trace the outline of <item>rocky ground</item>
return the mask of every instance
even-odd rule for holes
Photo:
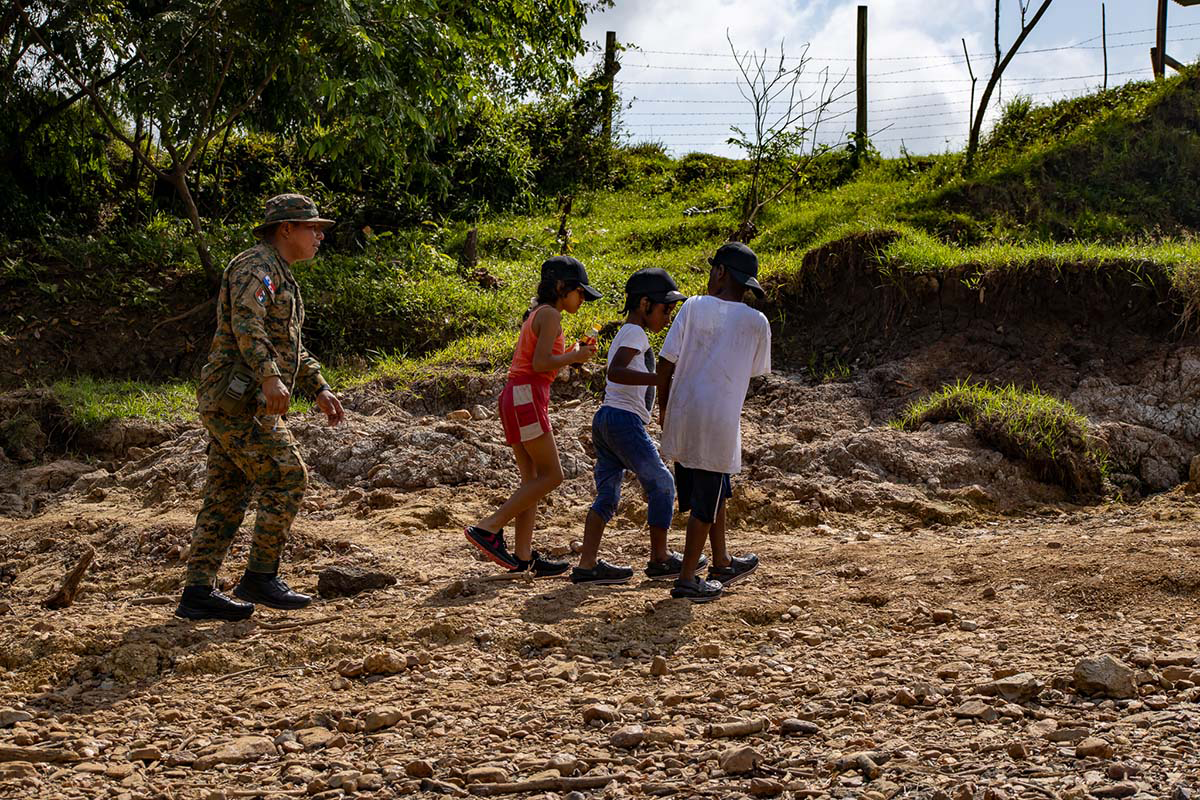
[[[62,798],[390,797],[395,796],[676,797],[1185,798],[1200,790],[1200,650],[1197,503],[1180,488],[1139,501],[1078,505],[954,423],[905,434],[883,425],[912,384],[894,365],[848,383],[815,384],[782,374],[755,386],[745,419],[746,471],[730,504],[734,548],[759,553],[763,568],[717,603],[696,606],[669,599],[668,585],[638,579],[624,587],[577,588],[564,580],[501,580],[467,548],[460,529],[503,499],[516,477],[491,408],[494,384],[465,386],[453,412],[397,392],[354,395],[346,426],[330,431],[315,416],[292,419],[315,483],[288,546],[286,576],[300,589],[325,593],[309,610],[287,615],[262,609],[247,623],[185,624],[172,616],[203,475],[204,436],[191,426],[130,438],[103,460],[0,467],[0,796]],[[561,388],[552,413],[568,481],[543,507],[536,545],[569,558],[591,495],[589,421],[597,403],[578,380]],[[647,557],[643,500],[632,482],[602,549],[607,559],[640,567]],[[73,606],[53,611],[41,605],[88,547],[96,555]],[[376,588],[340,598],[333,577],[352,568]],[[227,562],[226,579],[236,578],[248,548],[244,532]]]

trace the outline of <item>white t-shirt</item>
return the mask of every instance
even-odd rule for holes
[[[676,364],[669,395],[662,438],[662,457],[691,468],[730,474],[739,472],[741,467],[740,418],[750,378],[770,373],[770,327],[765,315],[745,304],[706,295],[687,299],[677,313],[659,355]]]
[[[609,379],[606,383],[604,400],[602,405],[631,412],[639,416],[645,425],[651,421],[650,409],[653,405],[655,386],[633,385],[616,383]],[[609,348],[607,362],[610,367],[620,348],[631,348],[638,352],[627,365],[629,369],[644,373],[653,372],[653,355],[647,335],[641,326],[625,323],[619,330]]]

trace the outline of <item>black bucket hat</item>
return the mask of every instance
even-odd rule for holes
[[[625,288],[626,296],[625,312],[631,310],[630,298],[645,296],[658,303],[670,303],[679,302],[686,299],[685,295],[678,291],[678,285],[665,269],[657,268],[646,268],[634,272],[627,281]]]
[[[589,280],[585,268],[581,262],[571,256],[559,255],[546,260],[541,267],[541,280],[551,279],[560,280],[567,282],[574,282],[580,285],[585,301],[592,301],[600,299],[603,295],[589,284]]]
[[[758,260],[756,254],[745,244],[738,242],[728,242],[719,248],[714,256],[707,261],[713,266],[719,265],[725,268],[740,285],[753,291],[759,299],[765,298],[765,292],[756,279],[758,271]]]

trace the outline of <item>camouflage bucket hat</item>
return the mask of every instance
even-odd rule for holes
[[[273,197],[265,203],[265,221],[252,230],[255,235],[261,237],[271,230],[276,225],[283,222],[312,222],[321,223],[327,226],[334,224],[334,220],[327,219],[320,217],[315,204],[311,198],[298,194],[282,194]]]

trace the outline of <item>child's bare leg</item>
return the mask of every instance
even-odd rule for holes
[[[726,539],[726,524],[725,501],[722,498],[709,533],[709,539],[711,543],[712,560],[713,566],[724,567],[729,566],[731,559],[727,550]]]
[[[670,555],[668,548],[667,541],[668,532],[666,528],[651,526],[650,531],[651,552],[650,561],[661,562],[666,561]]]
[[[708,538],[713,524],[702,522],[694,516],[690,516],[686,532],[684,555],[680,574],[690,580],[698,569],[700,556],[703,552],[704,545]]]
[[[582,569],[591,569],[595,567],[600,544],[606,525],[605,520],[593,510],[589,509],[585,521],[583,543],[578,567]]]
[[[529,519],[528,536],[531,537],[533,520],[538,502],[561,484],[563,477],[555,442],[551,432],[521,445],[513,445],[514,456],[522,476],[522,484],[501,507],[491,515],[480,520],[476,526],[488,531],[497,532],[524,511],[534,510]],[[521,555],[521,543],[517,539],[516,552],[518,557],[528,559],[529,537],[525,543],[525,556]]]
[[[532,538],[537,512],[537,504],[534,505],[518,514],[514,519],[514,544],[513,555],[522,560],[530,560],[532,552]]]

